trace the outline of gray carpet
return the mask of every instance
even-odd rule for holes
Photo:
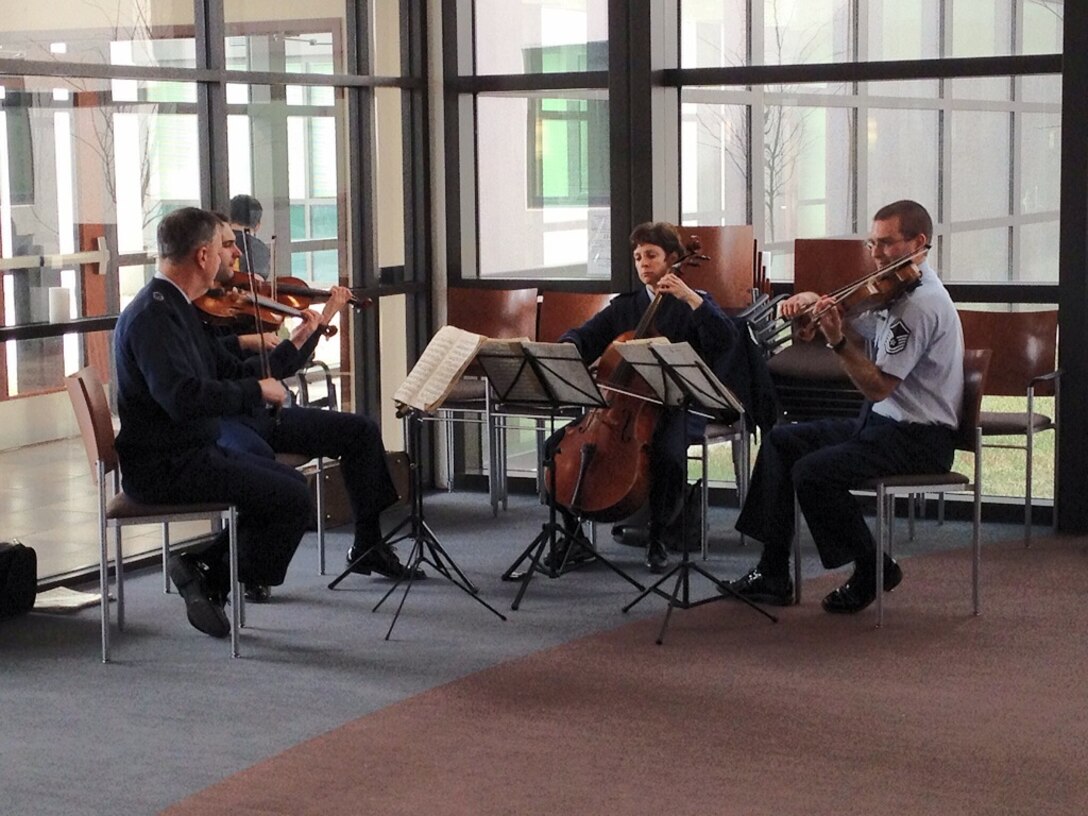
[[[308,535],[272,605],[250,605],[240,660],[229,659],[227,643],[202,636],[187,625],[180,599],[162,594],[160,572],[148,568],[126,579],[128,627],[114,638],[115,664],[99,663],[97,608],[70,615],[33,615],[0,624],[0,796],[10,814],[150,814],[274,754],[373,711],[484,668],[641,617],[662,615],[663,602],[651,597],[627,616],[619,610],[635,596],[631,587],[599,566],[551,580],[535,580],[519,612],[508,610],[517,587],[497,578],[540,529],[545,513],[531,498],[512,497],[510,509],[493,520],[484,498],[474,494],[437,494],[427,499],[428,522],[461,567],[479,585],[482,596],[510,618],[504,623],[448,583],[433,577],[412,590],[390,642],[383,640],[398,594],[377,613],[370,611],[391,582],[352,575],[333,593],[324,588],[332,576],[317,577],[314,537]],[[741,547],[731,529],[735,510],[713,509],[711,572],[733,578],[754,561],[757,551]],[[920,535],[926,549],[966,545],[970,529],[966,524],[926,522]],[[644,581],[640,552],[602,540],[602,550]],[[329,537],[329,563],[335,571],[350,539],[336,532]],[[730,614],[750,620],[752,628],[771,625],[746,609],[731,606]],[[987,527],[988,541],[1016,537],[1019,528]],[[809,547],[805,573],[820,572]],[[695,594],[706,594],[706,585],[694,584]]]

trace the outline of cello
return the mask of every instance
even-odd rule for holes
[[[650,488],[649,451],[661,409],[649,387],[617,351],[616,343],[655,336],[654,320],[667,293],[658,291],[634,330],[620,334],[601,356],[597,369],[597,384],[611,395],[607,407],[590,409],[583,417],[564,428],[554,449],[544,482],[550,492],[554,483],[553,501],[581,518],[605,522],[617,521],[631,515],[648,501]],[[692,236],[679,259],[669,266],[669,271],[680,274],[683,267],[708,258],[699,254],[699,240]]]

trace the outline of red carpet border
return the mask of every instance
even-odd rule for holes
[[[873,610],[845,618],[822,613],[818,600],[842,575],[807,582],[803,606],[781,610],[775,625],[734,601],[675,611],[663,647],[654,642],[661,618],[640,621],[476,673],[348,724],[238,774],[167,809],[169,816],[237,814],[545,814],[621,816],[628,814],[942,814],[1088,814],[1088,587],[1088,556],[1082,539],[1039,539],[1028,552],[1016,541],[984,550],[982,617],[971,617],[968,553],[958,552],[905,559],[903,586],[887,597],[885,628],[876,630]]]

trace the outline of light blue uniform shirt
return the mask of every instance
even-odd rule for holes
[[[920,266],[922,278],[919,286],[884,310],[862,314],[850,321],[854,329],[871,341],[876,350],[875,364],[882,372],[897,377],[901,381],[891,395],[873,405],[873,412],[896,421],[957,427],[963,399],[963,367],[964,345],[961,325],[953,301],[934,270],[925,261]]]

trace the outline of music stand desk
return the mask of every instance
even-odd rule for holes
[[[553,420],[562,410],[574,407],[586,409],[607,407],[607,403],[581,357],[576,346],[570,343],[546,343],[525,341],[487,343],[478,353],[477,360],[487,375],[497,395],[497,404],[510,403],[538,407]],[[504,579],[513,579],[517,568],[528,559],[528,567],[520,576],[521,586],[510,608],[518,609],[534,573],[540,568],[545,547],[551,555],[547,573],[552,577],[559,577],[572,553],[580,550],[641,590],[642,586],[612,562],[590,547],[576,531],[568,531],[556,521],[555,468],[550,467],[549,515],[540,532],[504,573]],[[555,568],[559,541],[566,541],[564,563]],[[551,463],[546,460],[541,465],[546,467]]]
[[[619,344],[617,348],[621,356],[646,382],[665,406],[718,419],[727,423],[736,422],[745,411],[735,395],[722,383],[689,343],[652,342]],[[673,608],[687,609],[731,597],[742,601],[773,622],[777,622],[777,618],[750,600],[737,594],[725,583],[690,558],[686,519],[682,519],[682,560],[664,574],[623,609],[625,613],[652,593],[661,595],[668,600],[667,610],[656,642],[661,645]],[[717,594],[693,601],[690,595],[690,575],[694,571],[717,587]],[[667,594],[659,588],[674,575],[677,580],[671,593]]]

